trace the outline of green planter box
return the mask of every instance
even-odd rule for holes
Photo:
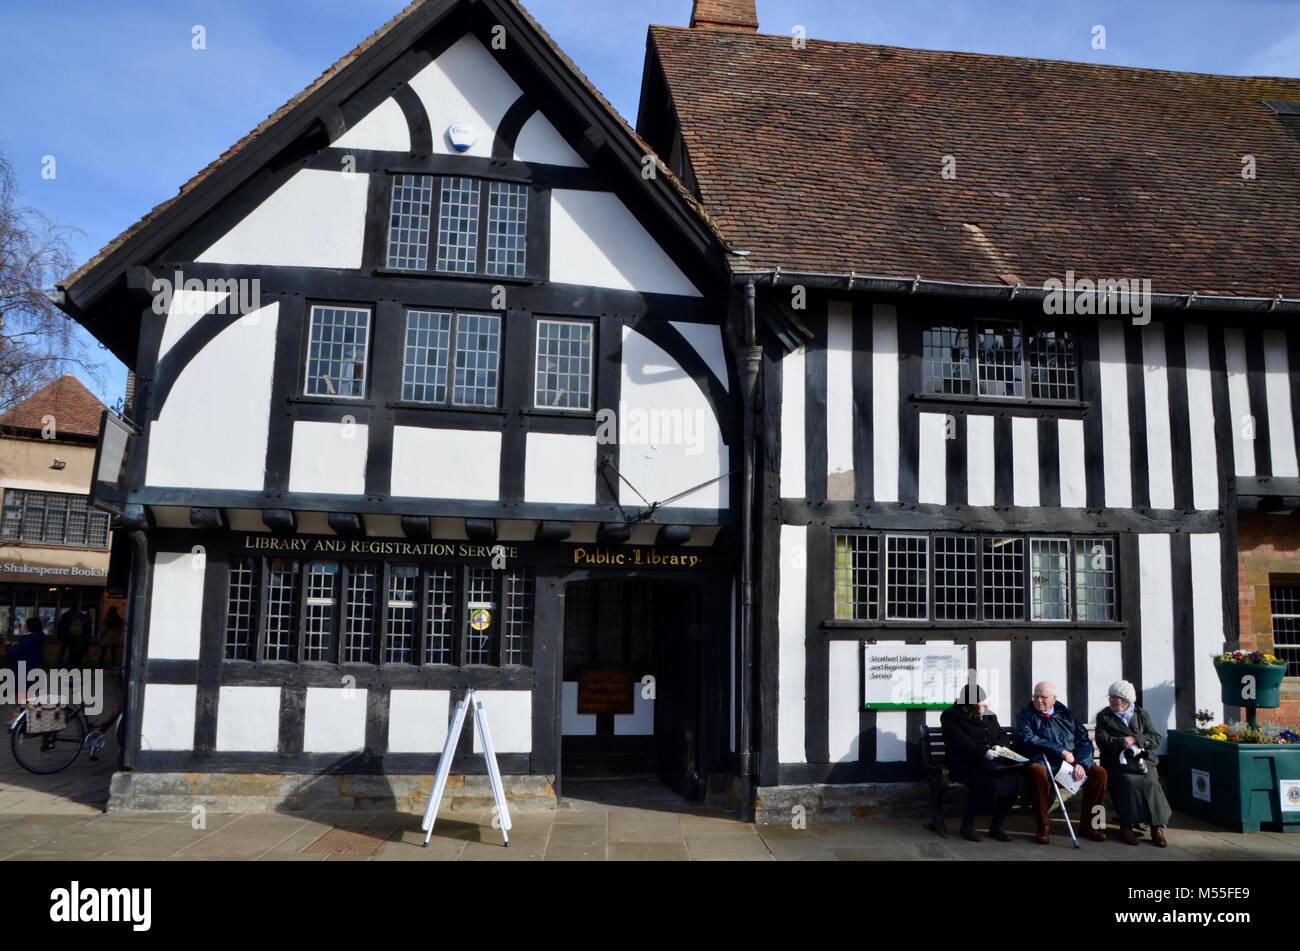
[[[1168,797],[1175,809],[1239,832],[1257,832],[1265,824],[1275,831],[1300,832],[1300,807],[1284,812],[1281,797],[1281,784],[1288,779],[1300,784],[1300,745],[1242,744],[1212,740],[1192,732],[1170,731],[1167,756],[1161,760],[1161,770],[1167,770]]]
[[[1287,670],[1286,665],[1242,664],[1216,664],[1216,671],[1221,683],[1221,698],[1225,705],[1245,707],[1252,706],[1268,709],[1280,706],[1280,689]],[[1255,677],[1255,700],[1243,700],[1243,678],[1246,674]]]

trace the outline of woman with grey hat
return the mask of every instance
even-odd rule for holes
[[[992,820],[987,834],[994,839],[1005,842],[1012,839],[1004,830],[1004,821],[1020,791],[1020,781],[1016,772],[1002,767],[1004,763],[993,750],[1001,741],[1001,728],[995,715],[989,713],[985,690],[972,683],[962,689],[953,706],[943,711],[941,718],[949,775],[966,786],[968,791],[967,804],[960,831],[965,840],[982,841],[974,828],[976,815],[992,812]]]
[[[1134,825],[1148,822],[1152,828],[1152,843],[1160,847],[1166,847],[1165,829],[1170,819],[1171,809],[1159,784],[1156,768],[1158,761],[1154,751],[1163,742],[1147,711],[1135,705],[1136,693],[1132,683],[1120,680],[1108,688],[1109,705],[1096,715],[1095,740],[1101,755],[1101,763],[1110,777],[1110,795],[1118,816],[1122,841],[1130,845],[1139,845]]]

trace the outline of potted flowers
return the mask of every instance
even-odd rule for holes
[[[1274,708],[1280,705],[1280,688],[1287,669],[1286,661],[1271,654],[1258,651],[1244,652],[1239,650],[1218,654],[1214,660],[1217,675],[1220,679],[1223,703],[1228,706],[1238,706],[1246,709],[1249,723],[1254,724],[1256,720],[1255,711],[1257,707]]]

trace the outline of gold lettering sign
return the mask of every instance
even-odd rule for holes
[[[245,535],[244,548],[250,551],[289,554],[355,555],[359,554],[400,557],[451,558],[467,560],[490,560],[499,546],[508,560],[519,558],[519,547],[474,544],[461,542],[418,542],[366,539],[351,539],[312,537],[289,537],[262,535]]]
[[[630,568],[659,568],[692,569],[698,567],[702,560],[700,555],[677,551],[665,552],[647,548],[595,548],[579,547],[573,550],[572,564],[585,567]]]

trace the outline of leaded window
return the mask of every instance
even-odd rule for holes
[[[976,619],[978,610],[978,540],[975,536],[943,535],[934,538],[934,604],[936,620],[965,621]]]
[[[536,350],[535,405],[539,408],[587,411],[591,409],[594,327],[590,322],[547,319],[537,321]]]
[[[404,401],[467,407],[493,407],[497,405],[500,380],[501,318],[496,315],[435,312],[412,310],[407,312],[407,328],[404,360],[402,397]]]
[[[1273,653],[1287,662],[1287,676],[1300,676],[1300,583],[1294,582],[1270,581],[1270,600],[1274,646]]]
[[[854,534],[837,534],[835,538],[835,618],[846,620],[876,620],[879,597],[879,539],[876,535]]]
[[[300,564],[297,560],[281,559],[271,559],[268,564],[267,604],[263,658],[267,660],[296,660],[299,576]]]
[[[365,396],[370,319],[369,309],[329,305],[315,305],[311,309],[305,391],[307,395],[357,399]]]
[[[1033,620],[1054,621],[1066,621],[1070,619],[1069,577],[1070,573],[1070,541],[1065,538],[1031,538],[1030,543],[1031,572],[1030,576],[1031,616]]]
[[[375,598],[378,584],[376,564],[362,563],[347,566],[347,594],[343,624],[343,663],[367,663],[373,661],[373,637],[375,613]]]
[[[1075,616],[1079,622],[1107,622],[1117,620],[1116,594],[1115,540],[1109,538],[1075,538],[1074,543],[1074,554]]]
[[[432,177],[420,175],[400,175],[395,177],[391,207],[387,260],[389,268],[405,270],[426,270],[428,265],[429,245],[434,190]]]
[[[504,611],[502,630],[502,665],[527,666],[531,664],[534,585],[534,574],[532,569],[516,569],[505,573],[503,577]]]
[[[923,329],[923,386],[926,393],[965,395],[971,395],[971,362],[969,329],[963,326],[957,326],[936,324]]]
[[[337,563],[313,562],[308,565],[306,576],[303,661],[334,661],[335,630],[338,605],[338,584],[340,567]]]
[[[455,648],[455,638],[457,627],[457,572],[451,568],[435,568],[428,572],[426,592],[425,627],[425,664],[450,665],[456,663]]]
[[[982,586],[983,616],[985,621],[1021,621],[1025,619],[1024,603],[1025,593],[1024,570],[1024,539],[1020,537],[992,537],[983,539],[982,562]]]
[[[1030,385],[1030,396],[1035,399],[1058,400],[1075,400],[1078,394],[1077,381],[1077,357],[1074,336],[1067,331],[1047,328],[1038,328],[1028,336],[1028,354]]]
[[[439,210],[439,224],[436,267],[438,271],[472,274],[477,271],[479,222],[480,184],[476,179],[461,177],[447,177],[442,180]]]
[[[85,497],[59,493],[35,492],[16,489],[4,489],[3,516],[0,520],[0,541],[100,549],[108,548],[109,530],[109,515],[105,512],[91,509]]]
[[[466,617],[464,662],[468,665],[481,665],[490,664],[494,661],[496,633],[498,628],[495,575],[490,569],[469,566],[466,570]]]
[[[892,620],[926,620],[929,614],[929,538],[924,535],[890,535],[885,536],[885,594],[886,618]]]
[[[385,649],[385,663],[411,664],[414,659],[414,648],[418,632],[418,620],[420,569],[416,566],[400,565],[390,568],[388,591],[386,602]]]
[[[979,327],[977,339],[977,356],[979,395],[1001,397],[1024,397],[1024,356],[1022,348],[1021,329],[1019,323],[986,323]]]
[[[486,273],[495,276],[521,278],[525,275],[528,197],[527,188],[522,185],[495,181],[488,184],[488,228],[486,250]]]
[[[257,634],[257,606],[260,582],[258,577],[259,559],[251,558],[236,558],[231,561],[228,595],[225,646],[225,658],[233,660],[252,660]]]

